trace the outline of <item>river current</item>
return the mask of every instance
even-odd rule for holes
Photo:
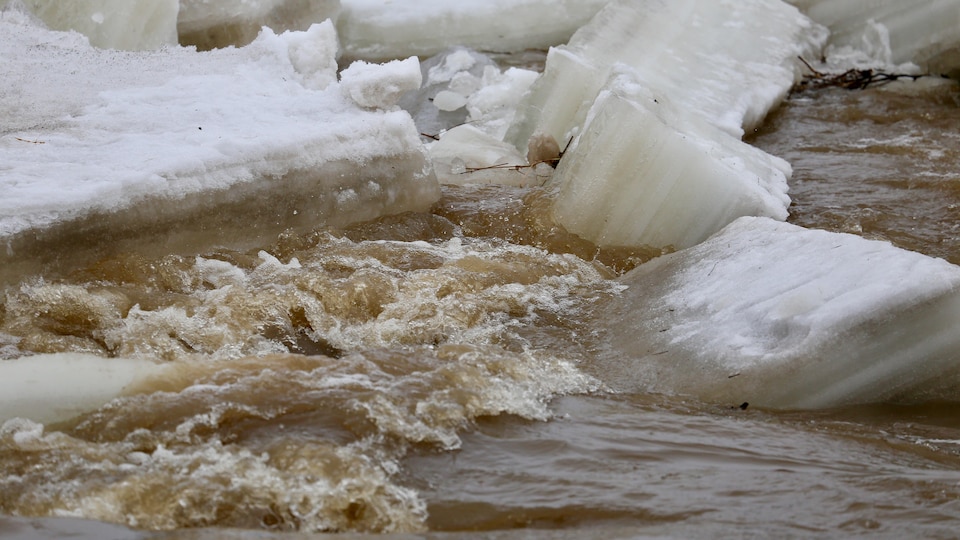
[[[60,277],[28,275],[5,291],[0,308],[3,354],[79,352],[162,361],[168,369],[93,412],[53,425],[13,419],[0,428],[0,514],[0,535],[67,536],[71,531],[144,537],[163,530],[178,538],[260,538],[273,533],[391,533],[399,537],[480,538],[794,537],[954,538],[960,522],[960,407],[955,403],[887,404],[808,412],[765,410],[739,403],[704,403],[682,395],[612,393],[590,359],[606,324],[601,302],[621,289],[616,277],[660,253],[599,249],[557,228],[547,212],[548,189],[450,185],[430,213],[398,215],[346,228],[283,234],[271,243],[243,251],[226,249],[158,257],[119,254]],[[955,84],[794,93],[748,141],[791,162],[791,223],[858,234],[960,263],[959,92]],[[95,524],[21,518],[81,518],[105,523]]]

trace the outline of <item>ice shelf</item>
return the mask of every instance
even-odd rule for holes
[[[615,321],[596,366],[602,379],[621,390],[678,393],[733,405],[742,403],[781,408],[815,408],[884,401],[913,402],[955,396],[960,384],[960,335],[954,329],[960,317],[960,266],[852,235],[811,230],[765,218],[743,217],[698,246],[656,259],[626,274],[620,281],[629,288],[601,309],[605,320]]]
[[[532,136],[551,136],[563,147],[572,141],[551,183],[561,191],[555,210],[559,222],[572,232],[601,245],[622,245],[685,248],[702,240],[741,215],[761,215],[781,219],[786,218],[788,165],[739,141],[745,130],[751,130],[783,99],[800,75],[798,56],[816,54],[826,38],[826,30],[805,17],[793,7],[776,0],[685,0],[673,2],[618,0],[607,5],[590,23],[579,30],[567,45],[550,50],[544,72],[520,106],[505,140],[524,150]]]
[[[0,17],[0,54],[4,59],[0,90],[0,257],[1,274],[13,275],[38,262],[58,262],[89,250],[147,249],[141,238],[147,233],[159,243],[175,239],[182,249],[203,249],[212,245],[245,245],[275,234],[287,228],[306,228],[367,220],[384,214],[427,209],[439,196],[439,188],[410,115],[398,108],[361,108],[345,95],[337,81],[336,34],[329,20],[304,32],[274,33],[267,28],[251,46],[199,53],[179,46],[148,52],[125,52],[94,49],[79,34],[48,31],[18,17]],[[395,74],[400,88],[409,88],[409,71],[386,68],[383,77],[367,77],[383,88]],[[351,91],[363,94],[363,82],[353,81]],[[60,253],[65,242],[71,249]]]

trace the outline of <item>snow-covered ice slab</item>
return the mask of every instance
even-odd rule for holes
[[[674,392],[735,405],[743,403],[783,408],[815,408],[884,401],[960,400],[960,334],[956,330],[960,315],[960,266],[852,235],[810,230],[764,218],[743,217],[699,246],[656,259],[626,274],[621,281],[629,288],[603,308],[604,320],[615,321],[598,367],[607,383],[624,390]]]
[[[373,60],[382,60],[407,57],[411,55],[430,56],[457,45],[489,52],[514,52],[529,49],[542,49],[566,42],[575,31],[589,20],[608,0],[341,0],[342,11],[337,24],[346,57]]]
[[[506,140],[525,149],[531,136],[543,134],[555,138],[561,148],[574,139],[552,182],[562,190],[555,210],[559,221],[572,232],[601,245],[641,245],[683,248],[697,243],[741,215],[761,215],[782,219],[786,216],[788,164],[763,154],[739,141],[745,130],[751,130],[783,99],[800,75],[798,56],[816,53],[826,38],[826,31],[792,7],[777,0],[680,0],[675,2],[616,0],[573,36],[568,45],[550,50],[544,73],[521,104]],[[684,207],[683,217],[673,212]]]
[[[180,9],[177,25],[181,45],[195,45],[202,50],[232,46],[243,46],[253,41],[264,25],[278,33],[287,30],[306,30],[310,25],[327,19],[336,20],[340,10],[340,0],[219,0],[212,2],[208,0],[180,0]]]
[[[16,274],[15,267],[80,254],[86,249],[144,249],[170,240],[181,249],[203,249],[215,245],[246,246],[287,229],[346,224],[398,212],[427,209],[439,196],[439,188],[410,115],[396,107],[386,110],[359,107],[341,88],[336,76],[336,37],[332,22],[319,23],[306,32],[275,34],[267,29],[251,46],[200,53],[177,47],[145,53],[96,50],[79,34],[51,32],[5,16],[0,23],[0,189],[0,274]],[[395,84],[400,92],[419,82],[419,66],[410,63],[383,67],[379,75],[364,78],[380,88]],[[362,95],[362,82],[353,82],[352,90]]]
[[[63,31],[73,30],[85,35],[95,47],[110,49],[133,50],[147,50],[177,43],[177,23],[179,0],[12,0],[8,2],[0,0],[0,5],[7,4],[6,9],[18,9],[25,6],[50,28]]]
[[[859,50],[877,67],[888,68],[908,62],[917,64],[922,70],[934,73],[952,74],[955,78],[960,72],[960,0],[918,0],[907,2],[900,0],[794,0],[793,3],[802,9],[814,20],[827,26],[831,30],[829,56],[850,56],[842,52],[844,48]]]

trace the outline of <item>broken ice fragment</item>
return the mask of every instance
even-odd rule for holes
[[[394,108],[405,93],[419,89],[422,82],[422,76],[418,59],[414,56],[402,61],[397,60],[382,64],[372,64],[362,61],[356,61],[341,73],[341,87],[344,93],[358,105],[365,108],[388,109]]]

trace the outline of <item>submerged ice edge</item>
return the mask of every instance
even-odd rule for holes
[[[396,95],[420,86],[417,61],[369,67],[363,75],[344,72],[344,83],[337,83],[337,37],[329,20],[306,31],[278,34],[265,30],[255,42],[244,48],[201,53],[176,48],[144,53],[97,50],[72,35],[45,30],[25,22],[4,18],[0,49],[11,53],[0,92],[13,97],[0,106],[10,120],[0,141],[0,159],[12,165],[0,181],[6,195],[0,203],[0,243],[4,244],[4,282],[58,261],[59,244],[100,255],[122,243],[129,249],[148,235],[160,236],[153,244],[168,244],[179,237],[188,249],[219,244],[233,245],[249,223],[259,223],[269,235],[291,227],[343,224],[411,210],[426,210],[439,196],[439,188],[410,115],[396,109],[395,99],[366,100],[363,96],[394,86]],[[27,92],[20,82],[39,78],[40,92]],[[56,67],[69,57],[78,70],[68,74]],[[77,90],[61,101],[56,94],[65,83]],[[29,55],[13,53],[23,49],[34,51]],[[167,228],[171,242],[161,241]]]
[[[741,218],[707,241],[695,247],[666,256],[633,270],[621,279],[629,289],[602,309],[618,314],[598,363],[598,377],[612,385],[630,391],[661,391],[692,395],[711,402],[742,403],[779,408],[820,408],[863,403],[960,399],[960,341],[951,328],[960,315],[960,268],[940,260],[851,235],[810,230],[761,218]],[[641,304],[647,316],[630,319],[629,314],[639,312]]]

